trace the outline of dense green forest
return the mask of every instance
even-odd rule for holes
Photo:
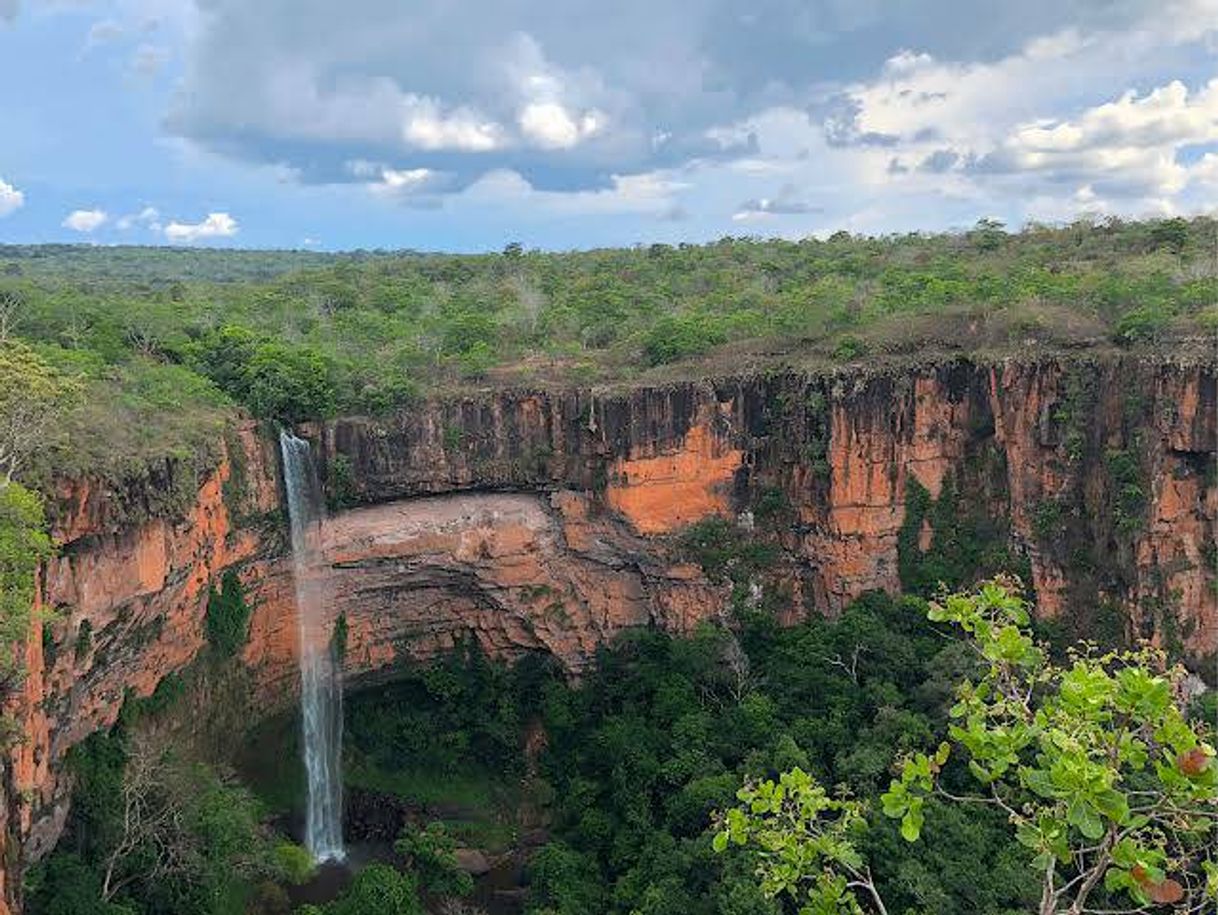
[[[782,362],[830,365],[872,358],[914,357],[938,350],[1002,351],[1016,346],[1144,346],[1218,328],[1218,224],[1202,219],[1028,227],[1017,234],[986,220],[962,234],[858,237],[843,233],[799,242],[728,237],[716,243],[542,254],[509,244],[502,253],[464,256],[377,252],[331,255],[302,252],[235,252],[53,246],[0,248],[0,336],[28,344],[49,370],[82,381],[86,389],[25,476],[43,482],[52,470],[117,472],[166,455],[197,455],[204,461],[236,404],[278,421],[390,410],[425,392],[488,384],[588,384],[734,370]]]
[[[818,619],[784,629],[767,612],[741,610],[734,630],[707,626],[688,639],[641,631],[602,651],[590,676],[573,686],[541,655],[509,667],[487,660],[472,642],[432,667],[403,669],[391,685],[357,694],[348,702],[345,760],[349,788],[369,787],[428,809],[463,809],[456,822],[417,822],[395,842],[393,866],[370,866],[332,903],[297,910],[326,915],[410,915],[424,911],[478,911],[457,902],[472,886],[455,865],[456,843],[513,844],[526,807],[544,824],[546,842],[528,859],[526,910],[531,915],[764,915],[881,912],[856,886],[867,885],[892,913],[907,915],[998,915],[1066,911],[1088,867],[1102,870],[1080,912],[1159,911],[1157,901],[1186,898],[1201,912],[1218,876],[1212,863],[1218,776],[1205,708],[1180,716],[1178,677],[1154,651],[1108,653],[1033,641],[1017,586],[1006,582],[927,604],[922,598],[867,595],[834,621]],[[171,836],[192,851],[183,866],[161,870],[150,832],[124,846],[124,806],[133,767],[150,766],[134,725],[173,700],[157,694],[130,707],[113,733],[95,736],[74,752],[79,792],[65,839],[30,879],[34,915],[173,915],[288,912],[286,885],[307,878],[308,860],[259,825],[259,812],[300,802],[298,760],[280,739],[268,740],[259,799],[208,770],[160,759],[159,803],[181,810],[185,826]],[[1059,863],[1049,882],[1063,900],[1043,908],[1044,855]],[[1028,690],[1025,715],[1010,706],[1010,689]]]

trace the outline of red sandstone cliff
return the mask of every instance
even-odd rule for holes
[[[324,537],[332,608],[349,619],[347,675],[370,684],[405,656],[428,657],[472,633],[492,655],[546,650],[577,672],[600,644],[627,628],[647,625],[681,631],[724,612],[728,594],[682,560],[669,535],[708,514],[736,515],[753,507],[760,492],[779,492],[791,511],[775,534],[786,550],[781,571],[791,619],[809,612],[835,612],[868,588],[898,590],[907,496],[915,479],[933,500],[947,489],[1002,525],[1016,553],[1027,557],[1042,611],[1058,617],[1089,613],[1101,598],[1121,608],[1132,633],[1178,643],[1194,659],[1218,650],[1218,610],[1213,561],[1218,532],[1218,489],[1211,469],[1218,449],[1216,377],[1212,366],[1110,360],[979,365],[962,362],[903,371],[773,375],[619,392],[506,392],[423,405],[388,423],[349,418],[313,430],[333,489],[361,504],[330,519]],[[35,631],[27,648],[28,679],[12,710],[25,724],[25,740],[12,752],[6,774],[7,861],[36,858],[52,846],[62,826],[70,787],[62,775],[64,753],[88,734],[113,723],[128,689],[144,696],[201,652],[207,588],[225,568],[238,568],[255,610],[243,658],[258,709],[290,703],[296,686],[296,622],[279,505],[276,447],[246,424],[184,515],[124,523],[111,494],[88,481],[63,481],[56,498],[55,531],[62,553],[41,571],[38,602],[52,614],[48,639]],[[925,551],[937,533],[924,521],[914,541]],[[13,901],[16,868],[7,870],[4,898]]]

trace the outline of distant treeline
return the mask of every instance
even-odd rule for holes
[[[422,391],[485,383],[585,384],[738,369],[768,356],[832,364],[879,356],[1046,345],[1148,346],[1218,330],[1218,221],[1202,218],[1028,227],[1016,234],[987,219],[965,233],[863,237],[843,233],[797,241],[729,238],[705,245],[656,245],[566,253],[529,252],[513,242],[497,253],[474,255],[368,252],[334,255],[312,252],[61,246],[0,246],[0,303],[8,333],[29,342],[51,367],[86,380],[89,390],[75,418],[64,425],[70,440],[47,449],[55,468],[76,469],[182,453],[214,439],[234,404],[283,423],[344,412],[377,414],[400,406]]]

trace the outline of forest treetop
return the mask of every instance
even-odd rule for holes
[[[1218,331],[1218,220],[1201,218],[1028,227],[1016,234],[987,219],[965,233],[860,237],[840,232],[824,240],[787,241],[729,237],[707,245],[656,245],[566,253],[527,252],[514,242],[495,254],[455,255],[390,252],[321,253],[0,245],[0,324],[58,372],[82,381],[86,389],[31,478],[102,470],[206,450],[240,406],[260,416],[288,423],[340,413],[385,413],[426,392],[492,385],[588,385],[665,380],[784,364],[825,366],[936,353],[997,353],[1039,347],[1159,347]]]

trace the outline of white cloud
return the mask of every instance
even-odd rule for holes
[[[1173,81],[1141,96],[1130,90],[1115,101],[1089,108],[1071,120],[1043,121],[1021,125],[982,163],[1004,172],[1044,172],[1109,185],[1130,194],[1174,195],[1184,189],[1189,180],[1189,170],[1176,159],[1180,147],[1218,141],[1218,78],[1194,94],[1181,82]]]
[[[73,211],[63,221],[61,225],[65,228],[82,233],[92,233],[108,221],[108,215],[101,209],[92,209],[86,210],[82,209]]]
[[[201,240],[236,236],[239,230],[238,222],[230,215],[222,212],[213,212],[200,222],[191,224],[174,221],[165,226],[164,235],[171,241],[189,244]]]
[[[24,202],[24,194],[12,185],[0,178],[0,218],[13,212],[22,206]]]
[[[409,110],[403,128],[403,138],[409,145],[426,150],[453,150],[471,152],[487,152],[495,149],[503,143],[503,130],[499,125],[467,109],[458,109],[447,115],[442,113],[438,104],[429,99],[407,96],[403,104]]]
[[[1155,147],[1186,142],[1195,143],[1218,139],[1218,78],[1190,97],[1189,89],[1177,79],[1140,97],[1131,89],[1117,100],[1086,110],[1077,120],[1024,126],[1016,132],[1012,145],[1029,155],[1051,156],[1055,154],[1097,148]]]
[[[577,120],[558,102],[534,102],[525,106],[520,113],[518,123],[525,138],[542,149],[551,150],[568,149],[599,132],[605,124],[605,117],[601,112],[593,110],[583,113]]]
[[[447,177],[442,173],[428,168],[395,169],[382,163],[359,160],[348,163],[348,171],[356,178],[367,181],[366,186],[372,193],[383,196],[405,198],[423,195],[436,191],[442,187]]]
[[[1190,172],[1190,177],[1200,184],[1218,187],[1218,153],[1211,152],[1205,154],[1193,167]]]
[[[162,227],[160,221],[160,213],[155,207],[147,206],[137,213],[122,216],[115,223],[116,228],[122,231],[126,231],[138,225],[142,225],[153,231],[160,231]]]

